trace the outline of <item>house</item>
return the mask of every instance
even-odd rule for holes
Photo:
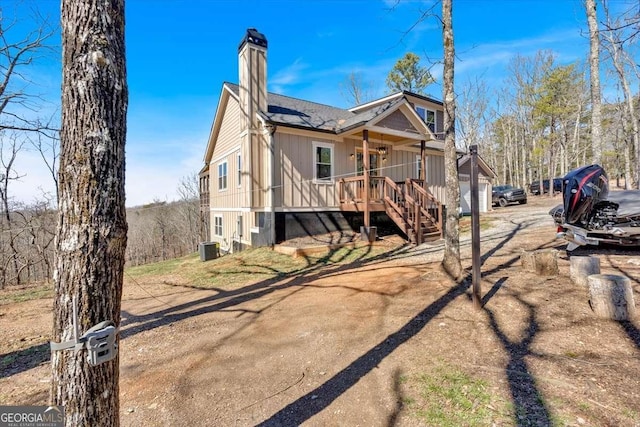
[[[481,156],[478,156],[478,171],[479,213],[488,212],[492,205],[492,185],[493,179],[497,178],[497,174],[484,160]],[[470,180],[471,154],[466,154],[458,159],[458,170],[460,193],[460,209],[463,214],[471,214],[471,193]]]
[[[222,249],[234,250],[242,247],[271,245],[303,234],[312,234],[361,225],[369,237],[379,218],[392,219],[413,243],[441,238],[442,232],[442,204],[446,203],[443,146],[443,106],[440,101],[408,92],[401,92],[349,109],[338,108],[267,92],[267,38],[255,29],[249,29],[241,41],[238,51],[239,85],[224,82],[208,141],[200,177],[202,237],[204,241],[219,242]]]

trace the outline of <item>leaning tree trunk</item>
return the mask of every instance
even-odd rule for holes
[[[599,69],[600,64],[599,57],[599,33],[596,12],[596,4],[595,0],[586,0],[585,4],[589,29],[590,43],[590,51],[589,58],[592,111],[591,118],[591,139],[593,163],[597,163],[602,164],[602,148],[601,125],[602,121],[600,80]]]
[[[459,227],[458,214],[460,201],[459,184],[457,169],[457,156],[455,144],[455,107],[454,84],[454,61],[455,55],[452,22],[452,0],[442,0],[443,33],[444,57],[443,82],[444,114],[444,129],[445,139],[444,148],[446,184],[446,203],[447,207],[446,220],[445,243],[443,266],[450,275],[456,278],[461,278],[462,270],[460,259],[459,238]]]
[[[59,173],[59,210],[55,261],[54,342],[73,340],[72,299],[78,298],[78,327],[81,334],[101,321],[110,320],[119,326],[127,227],[124,190],[127,94],[124,35],[124,0],[62,0],[62,28],[63,64],[61,147]],[[86,351],[52,351],[52,371],[51,404],[65,406],[66,426],[119,426],[119,358],[92,367],[88,364]]]

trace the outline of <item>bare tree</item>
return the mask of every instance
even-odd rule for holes
[[[53,340],[59,343],[74,339],[74,321],[72,301],[76,298],[78,306],[77,326],[81,333],[103,321],[112,321],[119,327],[125,250],[127,230],[124,192],[127,91],[124,34],[124,0],[63,0],[61,10],[63,51],[62,118],[59,182],[59,216],[56,242],[54,319]],[[51,403],[65,406],[65,424],[71,426],[119,426],[119,357],[94,366],[89,364],[86,350],[76,351],[53,351],[52,356]]]
[[[469,146],[480,142],[484,129],[488,121],[489,107],[489,103],[488,92],[486,84],[483,80],[476,78],[475,81],[468,80],[462,87],[459,98],[459,102],[457,110],[457,121],[460,138],[462,142],[459,145],[468,151]]]
[[[462,268],[460,259],[459,236],[459,221],[458,214],[460,202],[460,192],[458,184],[457,161],[457,155],[455,143],[455,116],[456,102],[454,92],[454,64],[455,54],[452,21],[452,0],[442,0],[442,28],[444,52],[443,84],[444,126],[444,133],[445,137],[444,148],[446,184],[446,194],[447,206],[445,240],[443,267],[453,277],[458,278],[462,277]]]
[[[17,243],[17,233],[14,229],[11,200],[9,192],[9,186],[11,182],[20,179],[21,175],[15,170],[14,165],[20,151],[23,149],[24,141],[19,140],[18,134],[14,131],[5,130],[0,132],[0,197],[2,217],[2,225],[0,229],[2,233],[2,239],[8,239],[2,242],[2,265],[0,265],[2,282],[0,288],[4,288],[6,284],[13,283],[20,285],[20,273],[26,264],[19,259],[19,246]]]
[[[599,71],[600,60],[599,33],[596,11],[596,0],[585,0],[585,5],[589,30],[590,46],[589,62],[590,74],[591,98],[592,109],[591,114],[591,140],[593,163],[602,163],[602,133],[601,129],[602,123],[601,100],[600,78]]]
[[[48,43],[54,32],[48,22],[38,15],[33,18],[40,21],[36,29],[32,31],[18,41],[14,41],[11,36],[18,24],[17,20],[6,22],[4,13],[0,18],[0,131],[7,130],[34,132],[42,132],[50,135],[57,131],[42,124],[37,117],[32,117],[25,112],[36,111],[42,100],[39,95],[32,93],[28,89],[32,82],[26,70],[41,55],[54,50]],[[4,9],[0,8],[0,12],[4,12]]]
[[[17,33],[21,28],[17,19],[13,19],[4,4],[0,9],[0,190],[0,211],[2,215],[0,230],[0,249],[2,253],[0,257],[0,287],[10,284],[22,284],[22,272],[29,266],[27,249],[19,244],[21,231],[16,228],[14,222],[21,221],[18,217],[22,212],[13,212],[14,207],[10,184],[26,175],[15,168],[18,158],[28,147],[27,140],[29,135],[54,136],[56,131],[49,123],[42,124],[38,115],[44,102],[33,87],[37,85],[31,79],[28,69],[42,56],[55,51],[48,43],[54,31],[47,21],[35,12],[30,24],[37,28],[25,35]]]
[[[199,221],[199,176],[197,172],[193,174],[183,177],[180,182],[178,189],[181,203],[179,205],[180,221],[176,223],[186,228],[180,233],[183,241],[186,247],[190,247],[192,251],[196,251],[200,240]]]
[[[626,61],[627,57],[624,50],[625,42],[634,39],[622,30],[628,28],[618,21],[613,19],[610,13],[607,0],[602,1],[604,11],[606,31],[602,31],[603,45],[611,57],[611,61],[621,86],[627,115],[631,133],[632,147],[637,154],[640,143],[640,133],[637,116],[634,104],[634,99],[629,83],[627,65],[635,68],[635,61]],[[631,177],[629,157],[629,147],[624,146],[625,163],[625,189],[631,188]],[[637,174],[640,169],[636,160],[635,174],[636,186],[640,189],[640,176]]]
[[[373,99],[373,83],[364,81],[363,76],[361,72],[351,72],[340,85],[340,90],[342,95],[350,105],[359,105],[367,102]]]

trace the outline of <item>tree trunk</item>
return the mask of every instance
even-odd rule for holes
[[[601,125],[602,121],[601,104],[601,97],[599,67],[600,63],[599,58],[599,33],[596,12],[596,4],[595,0],[586,0],[585,4],[589,29],[590,43],[590,52],[589,56],[590,76],[592,110],[591,119],[591,139],[593,163],[602,164],[602,146]]]
[[[520,257],[521,263],[524,270],[530,272],[545,276],[553,276],[559,274],[558,261],[557,263],[558,255],[558,251],[554,249],[539,249],[541,250],[529,251],[523,251]]]
[[[629,278],[622,276],[607,274],[596,274],[588,277],[588,282],[591,307],[596,315],[603,318],[621,321],[633,319],[635,313],[635,306],[632,287]]]
[[[56,243],[54,321],[53,341],[57,342],[73,340],[72,299],[78,298],[78,328],[81,334],[101,321],[112,320],[119,327],[125,249],[127,228],[124,191],[127,94],[124,35],[124,0],[106,0],[99,2],[87,0],[63,0],[61,17],[63,59],[61,150],[59,176],[59,213]],[[119,358],[94,366],[88,364],[86,351],[52,351],[52,371],[51,404],[65,406],[66,426],[119,426]]]
[[[442,0],[443,39],[444,53],[443,83],[444,115],[444,126],[445,140],[444,147],[446,186],[446,196],[447,206],[446,221],[445,244],[443,266],[452,277],[459,279],[462,275],[462,268],[460,260],[459,235],[459,225],[458,214],[460,201],[459,184],[457,169],[457,156],[455,144],[455,112],[454,77],[454,63],[455,55],[452,22],[452,0]]]
[[[596,274],[600,274],[600,258],[589,256],[570,256],[570,277],[573,281],[575,283],[586,288],[588,285],[588,276]]]

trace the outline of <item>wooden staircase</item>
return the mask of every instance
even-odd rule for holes
[[[421,186],[421,182],[416,180],[408,179],[403,183],[397,183],[386,177],[384,188],[384,197],[385,211],[388,215],[408,237],[409,241],[416,244],[442,239],[442,206],[431,193]]]

